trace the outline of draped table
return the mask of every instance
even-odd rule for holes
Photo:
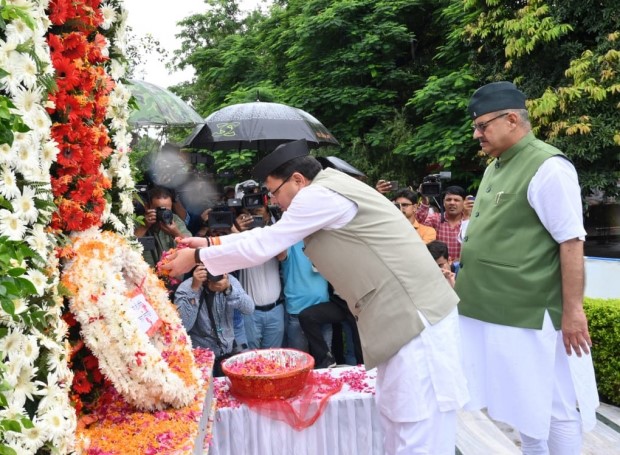
[[[214,378],[214,389],[216,404],[216,411],[212,431],[212,440],[208,455],[267,455],[289,454],[300,455],[370,455],[383,453],[382,435],[379,418],[374,401],[376,370],[365,371],[362,366],[315,370],[343,380],[342,390],[330,398],[323,413],[311,427],[298,431],[282,421],[272,419],[258,413],[236,400],[228,391],[229,384],[227,378]]]

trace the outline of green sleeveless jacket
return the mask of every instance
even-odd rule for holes
[[[530,181],[544,161],[553,156],[564,155],[557,149],[535,138],[531,132],[489,165],[481,182],[463,243],[461,257],[461,268],[457,278],[455,290],[460,297],[459,314],[491,323],[523,328],[542,329],[545,310],[549,312],[555,328],[560,329],[562,308],[559,246],[544,227],[527,199],[527,192]]]

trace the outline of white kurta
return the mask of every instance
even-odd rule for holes
[[[562,397],[561,401],[566,410],[574,409],[576,401],[579,407],[583,430],[588,431],[596,424],[595,409],[598,405],[598,398],[591,355],[567,356],[563,345],[561,331],[555,330],[547,313],[542,330],[526,329],[492,324],[461,316],[461,334],[463,341],[464,370],[468,381],[471,398],[465,409],[475,410],[487,407],[491,418],[508,423],[532,438],[548,439],[554,390]],[[559,156],[545,161],[528,186],[528,201],[554,239],[559,243],[575,238],[583,239],[585,235],[580,202],[580,191],[575,170],[570,162]]]

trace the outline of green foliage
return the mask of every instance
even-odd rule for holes
[[[588,318],[590,334],[593,344],[592,353],[598,390],[601,397],[616,406],[620,406],[620,299],[590,299],[586,298],[584,304],[584,308]]]
[[[41,262],[41,258],[23,242],[10,241],[4,236],[0,236],[0,305],[5,313],[16,322],[24,322],[42,331],[46,329],[45,314],[32,298],[38,294],[34,285],[25,277],[26,269],[26,262],[34,260]],[[0,430],[5,431],[21,432],[23,428],[32,428],[32,422],[24,417],[21,421],[10,419],[0,418]],[[11,386],[4,380],[5,364],[0,364],[0,409],[5,408],[8,404],[3,392],[10,390]],[[16,312],[16,301],[30,299],[33,303],[24,311]],[[0,444],[0,454],[16,453],[6,445]],[[8,334],[8,329],[0,326],[0,339]],[[4,353],[0,352],[0,360],[5,358]]]
[[[177,86],[175,91],[189,101],[205,116],[224,105],[252,100],[256,91],[267,94],[263,99],[301,107],[322,121],[340,141],[340,150],[318,150],[316,154],[336,154],[367,173],[370,180],[387,177],[412,183],[431,171],[451,170],[454,182],[474,188],[486,161],[472,137],[466,107],[472,92],[484,83],[500,80],[514,80],[529,97],[532,123],[539,138],[560,147],[576,164],[585,194],[598,187],[611,195],[617,191],[620,133],[620,87],[617,44],[620,22],[616,7],[592,0],[569,0],[559,3],[546,0],[519,1],[489,0],[291,0],[274,3],[268,13],[240,16],[237,1],[207,0],[208,11],[182,21],[183,48],[175,55],[178,66],[193,66],[197,75],[196,83]],[[229,159],[240,173],[247,168],[244,156]],[[224,155],[218,157],[218,163],[229,161]]]

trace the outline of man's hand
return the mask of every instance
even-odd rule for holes
[[[572,311],[564,310],[562,318],[562,329],[563,341],[567,355],[571,355],[571,347],[579,358],[582,354],[582,352],[589,355],[592,343],[590,338],[586,316],[582,308],[578,310]]]
[[[192,289],[196,291],[199,290],[203,283],[207,281],[207,271],[204,265],[198,265],[193,272]]]
[[[465,198],[464,205],[464,206],[462,214],[462,219],[465,220],[469,219],[471,215],[475,200],[474,196],[469,195]]]
[[[147,229],[149,228],[157,222],[156,217],[156,210],[154,209],[147,209],[144,216],[145,226]]]
[[[184,238],[180,237],[176,237],[175,241],[178,247],[199,248],[206,247],[208,246],[207,239],[203,237],[188,237]]]
[[[381,179],[380,181],[379,179],[375,186],[375,189],[382,194],[386,194],[392,190],[391,182],[387,181]]]
[[[242,214],[236,217],[234,228],[238,229],[237,230],[237,231],[242,232],[248,230],[251,226],[253,222],[253,218],[252,215],[248,214]]]
[[[455,273],[450,270],[449,270],[442,268],[441,270],[444,276],[444,277],[448,282],[453,289],[455,285]]]
[[[171,276],[180,276],[190,271],[196,264],[194,258],[195,248],[184,248],[178,250],[170,255],[170,261],[160,267],[164,270],[169,270]]]
[[[162,231],[170,236],[174,238],[181,237],[182,237],[182,234],[178,227],[174,221],[170,224],[166,224],[165,222],[160,221],[158,225],[161,231]]]
[[[562,329],[563,341],[567,355],[571,355],[571,349],[575,352],[577,356],[581,357],[582,353],[589,354],[589,348],[591,344],[586,315],[583,309],[583,302],[585,279],[583,249],[583,241],[575,238],[560,243],[560,260],[562,279]]]

